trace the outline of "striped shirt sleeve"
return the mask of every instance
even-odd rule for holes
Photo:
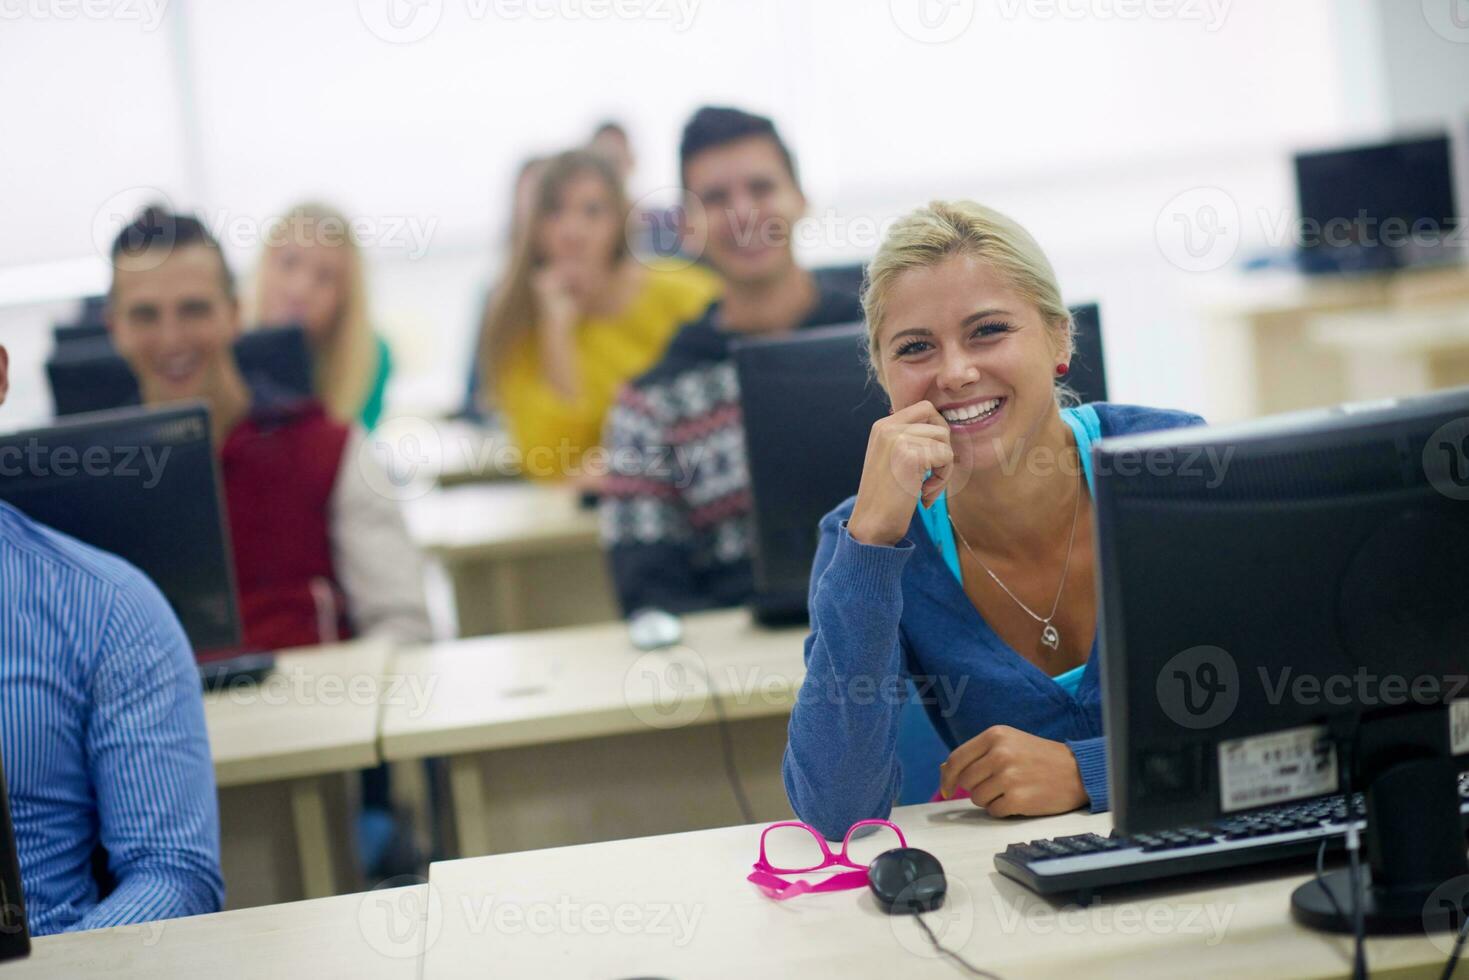
[[[72,927],[82,930],[218,911],[224,891],[219,862],[218,808],[200,686],[190,647],[175,616],[155,587],[138,576],[134,584],[118,588],[109,609],[91,680],[92,695],[86,735],[87,760],[96,796],[101,843],[108,853],[115,890]]]

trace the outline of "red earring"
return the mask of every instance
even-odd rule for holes
[[[1067,364],[1058,364],[1056,368],[1056,374],[1059,376],[1064,376],[1068,372],[1069,368]]]

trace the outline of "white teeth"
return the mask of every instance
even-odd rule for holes
[[[1002,400],[997,398],[982,402],[940,412],[945,419],[952,424],[962,424],[992,414],[999,406]]]
[[[191,355],[168,358],[161,365],[161,373],[171,381],[180,381],[189,377],[197,367],[200,358]]]

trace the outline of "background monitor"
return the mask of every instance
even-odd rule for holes
[[[857,490],[872,424],[889,414],[887,398],[867,370],[864,326],[856,324],[803,330],[782,337],[745,340],[735,344],[735,361],[740,384],[754,511],[755,546],[753,559],[756,597],[751,604],[757,619],[769,623],[799,621],[806,617],[808,588],[821,518]]]
[[[71,419],[54,427],[0,435],[0,498],[39,522],[132,563],[151,578],[171,604],[200,660],[236,653],[241,639],[231,556],[208,414],[201,404],[186,404],[153,410],[129,409]]]
[[[0,962],[27,957],[31,951],[19,861],[10,813],[8,794],[3,765],[0,765]]]
[[[1103,440],[1094,448],[1102,666],[1113,814],[1119,832],[1135,833],[1200,823],[1267,805],[1355,789],[1368,791],[1368,849],[1376,888],[1465,874],[1464,838],[1459,819],[1456,755],[1469,753],[1469,702],[1461,702],[1469,656],[1469,388],[1399,402],[1311,411],[1227,427],[1199,427]],[[1421,929],[1424,897],[1417,894],[1409,929]],[[1392,917],[1368,912],[1369,931]]]
[[[1448,240],[1458,226],[1450,138],[1444,133],[1429,137],[1295,155],[1295,169],[1301,220],[1299,258],[1302,269],[1309,273],[1339,273],[1390,269],[1456,258],[1463,253]],[[1395,224],[1383,226],[1391,218]]]
[[[1083,404],[1108,401],[1108,394],[1099,307],[1095,302],[1071,307],[1074,325],[1073,352],[1065,382],[1079,397]]]
[[[57,417],[138,405],[141,396],[131,370],[113,348],[110,338],[105,335],[59,343],[46,366]],[[303,329],[298,326],[246,330],[234,344],[236,360],[246,381],[253,389],[266,388],[289,397],[312,398],[314,391],[312,356]]]

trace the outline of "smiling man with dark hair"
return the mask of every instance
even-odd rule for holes
[[[181,626],[157,588],[133,566],[34,522],[0,502],[0,739],[31,932],[36,936],[218,911],[223,901],[216,794],[197,670]],[[107,895],[93,873],[93,855],[105,849],[111,891]],[[8,393],[8,355],[0,346],[0,404]]]
[[[861,321],[862,313],[855,289],[823,285],[795,260],[791,232],[807,208],[793,156],[770,119],[728,107],[704,107],[686,124],[680,145],[681,172],[689,204],[688,241],[702,244],[702,257],[724,280],[725,294],[698,319],[680,328],[660,363],[625,389],[609,417],[607,439],[613,471],[605,486],[602,507],[603,536],[624,614],[652,606],[678,612],[741,604],[752,594],[751,539],[752,506],[742,413],[731,345],[739,336],[780,334],[809,327]]]

